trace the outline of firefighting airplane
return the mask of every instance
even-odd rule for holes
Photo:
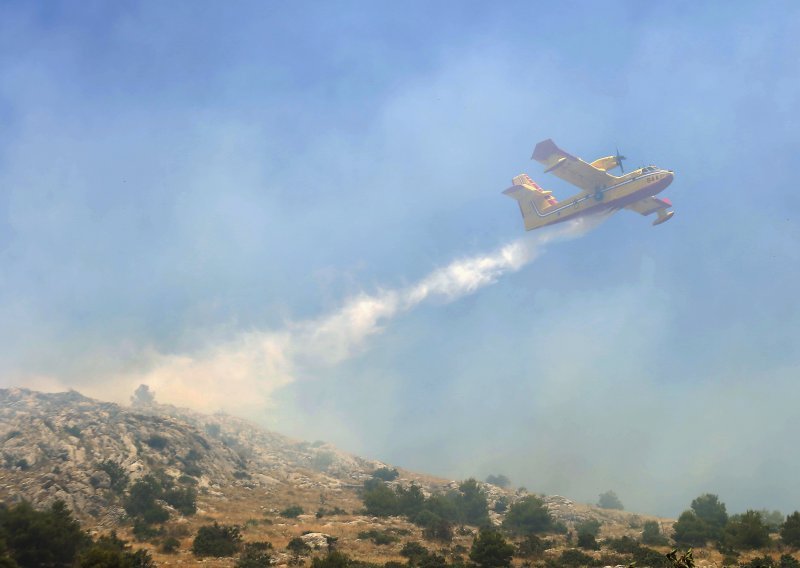
[[[562,179],[580,188],[582,192],[561,202],[557,201],[549,191],[545,191],[526,174],[517,175],[512,181],[514,185],[502,192],[518,202],[527,231],[594,213],[611,212],[624,208],[646,216],[656,212],[658,216],[652,224],[657,226],[673,217],[674,211],[666,211],[673,206],[668,200],[655,197],[673,181],[674,171],[661,169],[651,165],[625,174],[621,162],[626,158],[618,154],[598,159],[590,164],[560,149],[552,140],[548,139],[536,145],[532,158],[546,166],[545,173],[551,172]],[[618,165],[624,175],[617,177],[607,172]]]

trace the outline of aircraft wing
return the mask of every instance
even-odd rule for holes
[[[548,139],[537,144],[533,154],[532,158],[547,167],[545,173],[550,172],[571,184],[576,186],[587,192],[593,192],[598,188],[613,185],[618,178],[604,171],[598,169],[586,162],[560,149],[552,140]]]
[[[662,209],[666,209],[672,206],[670,201],[651,196],[635,202],[624,208],[646,216]]]
[[[665,199],[661,199],[651,196],[635,202],[624,208],[646,216],[658,211],[658,218],[652,223],[654,226],[666,222],[674,215],[674,211],[667,211],[672,205],[670,201]]]

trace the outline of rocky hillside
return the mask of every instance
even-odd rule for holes
[[[128,532],[120,491],[114,491],[114,480],[105,465],[116,463],[132,482],[152,472],[198,489],[197,514],[185,518],[171,509],[172,532],[182,537],[182,553],[191,564],[190,539],[197,527],[212,520],[244,526],[252,539],[268,540],[280,548],[292,538],[308,532],[335,536],[344,548],[362,558],[377,561],[399,560],[400,543],[377,547],[359,538],[363,531],[377,529],[395,534],[416,535],[421,529],[399,518],[378,519],[360,515],[363,505],[357,491],[382,463],[353,456],[323,442],[299,442],[271,432],[229,415],[207,415],[156,403],[148,396],[135,397],[131,407],[97,401],[75,392],[45,394],[23,389],[0,389],[0,501],[13,502],[23,498],[41,507],[59,499],[65,501],[89,530],[106,531],[113,528]],[[626,512],[599,509],[556,496],[544,496],[552,515],[570,527],[591,517],[603,522],[603,536],[638,535],[643,518]],[[418,484],[427,494],[457,487],[457,482],[399,470],[400,476],[392,484]],[[482,484],[491,509],[499,498],[510,504],[527,493]],[[292,505],[304,510],[296,519],[286,520],[279,512]],[[455,537],[469,546],[472,532]],[[492,511],[492,522],[500,524],[503,516]],[[167,565],[176,559],[172,556],[163,559]]]

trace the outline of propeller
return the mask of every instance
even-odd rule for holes
[[[622,160],[628,159],[624,156],[620,155],[618,147],[616,147],[616,152],[615,157],[622,173],[624,173],[624,168],[622,164]]]

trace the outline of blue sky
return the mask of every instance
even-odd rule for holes
[[[800,144],[797,111],[800,100],[800,7],[794,2],[642,3],[406,3],[46,3],[3,2],[0,16],[0,386],[69,389],[124,402],[140,382],[151,381],[161,401],[246,414],[279,431],[310,439],[327,439],[350,451],[450,478],[502,473],[530,489],[593,502],[601,491],[615,489],[629,509],[675,515],[701,492],[716,492],[732,511],[766,507],[788,512],[800,508],[796,451],[800,321],[796,300],[800,268],[797,182],[792,164]],[[521,171],[562,197],[574,190],[528,159],[535,143],[547,137],[587,160],[610,154],[618,144],[632,168],[650,162],[677,172],[665,195],[675,203],[675,219],[659,227],[625,211],[581,237],[540,243],[536,235],[523,236],[517,205],[500,194]],[[522,238],[539,256],[452,296],[440,290],[413,306],[402,304],[405,293],[442,267],[488,255]],[[379,314],[359,328],[348,309],[369,304]]]

